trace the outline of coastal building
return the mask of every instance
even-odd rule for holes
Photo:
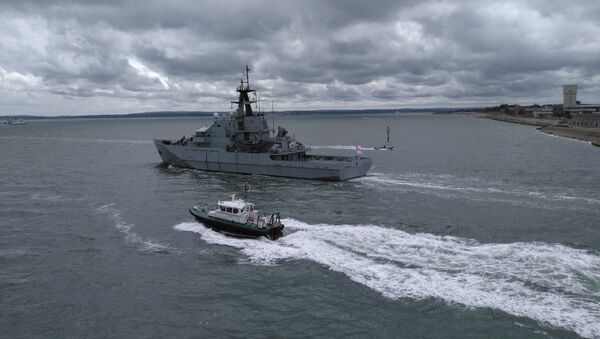
[[[549,118],[553,116],[554,114],[553,108],[550,104],[539,108],[536,108],[532,113],[533,117],[538,119]]]
[[[589,114],[593,114],[595,115],[600,114],[600,104],[581,104],[577,99],[577,85],[563,85],[563,108],[564,112],[569,114],[573,118],[578,117],[582,115]]]
[[[522,109],[520,105],[500,105],[499,108],[500,111],[506,114],[513,115],[517,115],[522,113]]]
[[[577,85],[564,85],[563,88],[563,104],[565,108],[569,108],[572,107],[577,106]]]
[[[574,113],[569,120],[569,127],[584,128],[600,128],[600,114],[596,113]]]

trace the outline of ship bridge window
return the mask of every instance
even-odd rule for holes
[[[227,207],[226,211],[229,213],[233,212],[232,211],[232,208],[231,207]]]
[[[224,212],[226,211],[226,208],[224,206],[220,206],[220,210]]]
[[[233,213],[236,214],[238,213],[238,209],[237,208],[233,208]]]

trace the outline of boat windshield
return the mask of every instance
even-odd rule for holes
[[[219,206],[219,210],[222,212],[237,214],[242,212],[243,210],[244,209],[238,208],[222,206]]]

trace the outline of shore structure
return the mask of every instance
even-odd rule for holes
[[[256,103],[256,91],[251,88],[249,80],[249,69],[247,65],[237,90],[239,96],[237,101],[231,101],[238,106],[236,110],[224,115],[215,113],[212,125],[197,129],[192,137],[183,137],[178,140],[155,139],[154,142],[158,152],[164,163],[179,167],[209,171],[264,175],[308,179],[314,179],[338,181],[346,180],[366,175],[372,164],[372,159],[358,154],[350,156],[332,155],[320,155],[308,153],[310,149],[290,135],[284,127],[278,127],[277,133],[269,127],[267,118],[264,113],[253,111],[252,104]]]
[[[548,105],[544,106],[534,105],[527,107],[516,105],[502,105],[481,110],[460,112],[471,116],[518,124],[537,126],[540,131],[548,134],[580,140],[587,141],[596,146],[600,146],[600,104],[583,104],[577,100],[577,85],[565,85],[563,88],[563,103],[559,105]]]
[[[570,117],[568,124],[570,128],[600,128],[600,104],[583,104],[577,100],[577,85],[565,85],[563,88],[563,109]]]

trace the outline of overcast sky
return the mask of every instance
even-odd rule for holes
[[[275,100],[275,109],[452,107],[512,103],[562,103],[562,84],[579,84],[578,98],[586,102],[600,103],[600,1],[413,1],[347,1],[176,1],[172,0],[114,1],[0,1],[0,114],[71,115],[105,113],[123,113],[162,110],[193,110],[228,111],[245,64],[251,67],[251,81],[270,110],[271,99]]]

